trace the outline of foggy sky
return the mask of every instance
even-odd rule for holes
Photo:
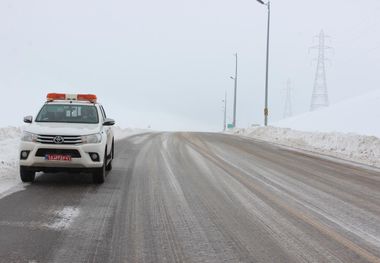
[[[67,0],[63,1],[41,0],[1,0],[0,5],[0,87],[2,95],[0,126],[20,126],[24,115],[35,114],[45,99],[47,92],[96,93],[110,116],[115,118],[120,126],[145,128],[149,125],[155,130],[203,130],[216,131],[221,129],[223,120],[222,103],[224,92],[228,91],[228,101],[232,102],[233,81],[229,77],[234,74],[234,52],[239,53],[239,75],[237,125],[243,128],[255,123],[263,124],[265,69],[266,23],[267,9],[254,0],[160,0],[119,1],[113,0]],[[317,43],[314,37],[322,30],[331,37],[326,41],[335,51],[327,53],[332,63],[327,62],[327,78],[330,102],[334,103],[379,88],[380,76],[380,1],[328,0],[309,1],[301,0],[272,0],[272,13],[269,96],[270,123],[282,119],[286,83],[289,78],[293,84],[292,96],[294,113],[301,113],[309,110],[316,64],[313,60],[317,52],[309,52],[309,48]],[[229,102],[228,119],[232,120],[232,104]]]

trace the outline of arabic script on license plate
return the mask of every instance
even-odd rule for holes
[[[63,161],[71,161],[71,157],[70,155],[54,154],[47,154],[45,157],[46,160]]]

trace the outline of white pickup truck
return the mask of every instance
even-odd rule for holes
[[[23,182],[34,182],[36,172],[92,172],[93,182],[97,184],[104,183],[106,172],[112,169],[112,161],[114,157],[114,138],[112,126],[116,123],[113,119],[107,118],[106,114],[102,105],[98,103],[96,95],[88,94],[74,94],[48,93],[47,100],[33,121],[33,116],[28,116],[24,118],[24,122],[28,124],[24,130],[22,135],[20,147],[20,177]]]

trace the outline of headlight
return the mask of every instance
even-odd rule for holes
[[[24,131],[22,134],[21,139],[21,141],[30,142],[36,142],[37,138],[37,135],[29,132]]]
[[[102,137],[100,133],[96,133],[98,134],[85,135],[87,136],[82,136],[82,143],[86,144],[86,143],[90,144],[88,143],[100,143],[102,139]]]

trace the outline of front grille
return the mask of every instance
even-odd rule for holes
[[[37,135],[37,142],[44,144],[56,144],[69,145],[73,145],[82,143],[82,141],[81,136],[71,136],[49,135]],[[57,139],[57,137],[61,137]]]
[[[81,158],[81,156],[78,150],[68,149],[47,149],[41,148],[37,150],[36,155],[38,157],[44,157],[49,154],[56,154],[65,155],[69,155],[73,158]]]

